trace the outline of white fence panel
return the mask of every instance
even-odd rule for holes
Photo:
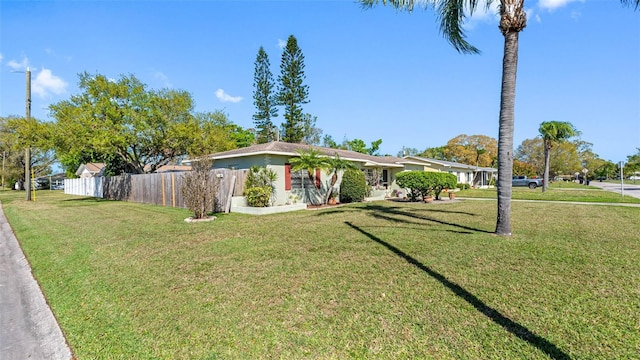
[[[64,190],[65,194],[73,195],[86,196],[96,197],[101,198],[103,197],[103,177],[96,177],[94,178],[88,178],[66,179],[64,181]]]

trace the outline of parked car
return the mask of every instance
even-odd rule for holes
[[[634,176],[629,176],[628,179],[631,180],[640,180],[640,176],[636,175],[632,175]]]
[[[526,176],[519,175],[521,176],[514,176],[512,179],[512,186],[526,186],[530,188],[530,189],[534,189],[539,186],[543,186],[543,179],[533,178],[529,178]]]

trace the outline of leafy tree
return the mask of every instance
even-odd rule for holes
[[[446,150],[446,146],[441,146],[439,147],[434,147],[425,149],[424,151],[419,154],[419,156],[424,157],[435,159],[444,160],[449,160],[445,155]]]
[[[185,146],[185,154],[191,157],[198,157],[213,153],[251,145],[254,141],[254,136],[252,132],[241,127],[229,121],[227,115],[222,111],[218,110],[213,112],[209,112],[197,113],[187,121],[173,124],[171,128],[172,137],[175,141],[175,147]]]
[[[403,146],[401,150],[397,153],[397,157],[412,156],[418,156],[420,153],[419,149],[407,147]]]
[[[261,46],[255,60],[254,81],[254,91],[253,95],[256,112],[253,116],[254,123],[256,127],[256,137],[258,143],[266,143],[272,141],[277,140],[277,129],[273,124],[272,119],[278,116],[276,104],[277,103],[276,94],[274,90],[274,83],[273,76],[270,69],[270,63],[267,54]]]
[[[344,149],[370,155],[377,155],[381,144],[383,139],[378,139],[372,142],[369,148],[364,141],[360,139],[355,139],[351,140],[345,139],[340,147]]]
[[[325,135],[322,140],[322,146],[325,147],[337,149],[339,146],[335,140],[329,135]]]
[[[284,114],[285,122],[282,126],[283,138],[284,142],[299,143],[303,140],[304,136],[303,119],[304,121],[303,111],[301,105],[309,102],[308,97],[308,85],[302,84],[306,77],[304,73],[304,56],[301,50],[298,46],[297,39],[292,35],[290,35],[282,54],[282,59],[280,67],[281,73],[278,79],[278,91],[277,95],[278,105],[284,106]]]
[[[513,174],[516,175],[523,175],[529,177],[537,176],[536,175],[535,166],[532,164],[516,159],[514,159],[513,166]]]
[[[448,141],[444,149],[445,158],[449,160],[471,165],[475,165],[483,167],[488,167],[492,166],[493,160],[491,160],[497,156],[498,144],[497,140],[485,135],[470,135],[463,134],[455,137]]]
[[[549,121],[541,123],[539,128],[539,132],[543,139],[544,145],[545,161],[544,180],[542,192],[544,192],[548,188],[549,178],[550,151],[554,144],[563,142],[569,138],[575,136],[577,132],[573,125],[569,122]]]
[[[575,142],[563,142],[553,147],[550,151],[550,157],[549,174],[550,178],[560,175],[572,174],[582,168],[580,157],[577,150],[577,146]],[[537,138],[524,140],[518,147],[514,155],[515,159],[531,165],[534,167],[532,175],[543,176],[545,168],[544,155],[544,142],[542,138],[538,137]],[[526,173],[521,173],[520,175],[526,175]]]
[[[321,137],[323,132],[321,128],[316,127],[317,117],[310,114],[305,114],[302,121],[303,135],[302,143],[310,145],[319,145]]]
[[[157,91],[147,90],[145,85],[133,76],[123,76],[117,80],[111,80],[102,75],[91,75],[84,73],[79,75],[79,86],[82,92],[66,100],[51,105],[50,110],[56,121],[52,124],[51,144],[67,173],[75,171],[80,164],[90,161],[105,162],[114,173],[126,172],[131,173],[153,172],[160,166],[175,162],[187,155],[197,156],[235,148],[237,144],[247,140],[244,131],[229,121],[223,112],[193,114],[193,101],[190,94],[184,91],[165,89]]]
[[[640,164],[640,148],[637,148],[637,153],[627,156],[627,163],[632,164]]]
[[[25,178],[25,149],[28,145],[31,149],[30,160],[30,166],[36,177],[43,176],[51,173],[51,167],[55,160],[54,154],[50,149],[50,140],[51,128],[49,124],[30,117],[29,122],[24,117],[11,116],[7,117],[0,117],[0,154],[3,158],[3,167],[1,176],[4,181],[4,185],[10,187],[16,182],[20,184],[20,188],[23,189]]]
[[[464,23],[468,16],[476,10],[479,3],[484,3],[487,8],[494,2],[499,1],[499,9],[500,19],[499,28],[504,38],[504,49],[499,123],[498,154],[498,176],[497,189],[498,195],[496,228],[495,233],[499,235],[511,235],[511,210],[513,151],[515,92],[519,39],[519,34],[526,26],[526,17],[524,5],[524,0],[487,0],[483,1],[471,0],[429,0],[425,1],[409,0],[359,0],[363,7],[370,8],[381,2],[400,10],[412,11],[416,3],[434,7],[440,21],[440,31],[447,41],[458,51],[462,53],[479,53],[479,50],[466,41],[466,35],[464,31]],[[640,0],[621,0],[622,4],[635,6],[636,11],[640,6]]]

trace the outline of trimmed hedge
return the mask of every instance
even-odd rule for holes
[[[367,185],[364,173],[360,170],[356,169],[348,169],[343,173],[340,189],[339,197],[341,203],[355,202],[359,202],[363,201],[367,193]]]
[[[398,185],[403,188],[409,189],[410,201],[418,201],[419,197],[423,198],[434,195],[437,199],[444,188],[452,189],[457,187],[457,179],[455,175],[447,173],[439,172],[410,171],[408,172],[403,172],[396,175],[396,181]]]

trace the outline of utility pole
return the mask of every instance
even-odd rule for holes
[[[30,144],[27,144],[25,150],[25,182],[26,200],[31,202],[31,176],[30,163],[31,159],[30,152]],[[26,117],[27,125],[30,121],[31,105],[31,71],[27,66],[26,73]]]

